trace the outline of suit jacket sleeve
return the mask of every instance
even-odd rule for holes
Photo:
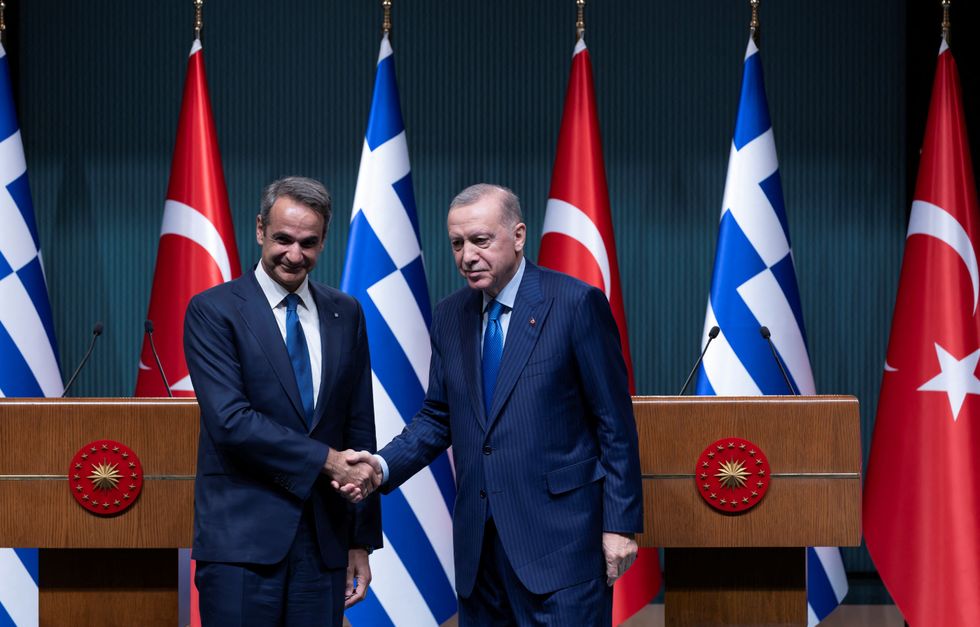
[[[585,294],[576,319],[574,349],[582,379],[581,383],[591,412],[595,418],[602,464],[605,470],[603,502],[603,531],[623,533],[641,532],[643,528],[642,495],[637,433],[628,384],[628,378],[616,323],[604,293],[591,287]]]
[[[327,445],[289,428],[252,409],[243,387],[243,379],[232,321],[228,313],[219,309],[214,301],[198,297],[192,299],[185,316],[185,355],[201,409],[202,425],[221,454],[235,459],[239,463],[287,490],[302,500],[307,499],[327,457]]]

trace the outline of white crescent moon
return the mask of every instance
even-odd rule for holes
[[[936,205],[920,200],[914,200],[912,206],[907,239],[914,235],[924,235],[933,237],[943,242],[955,251],[960,256],[970,275],[973,289],[973,314],[976,315],[978,300],[980,293],[980,272],[976,254],[971,240],[968,234],[961,224],[946,210]]]
[[[184,237],[201,246],[214,261],[220,270],[223,281],[227,282],[232,279],[229,255],[220,234],[215,226],[201,213],[194,208],[174,200],[166,199],[164,206],[164,214],[160,237],[171,234]]]
[[[608,300],[610,298],[611,282],[611,266],[605,243],[600,232],[589,216],[572,204],[553,198],[549,198],[546,207],[546,214],[543,227],[542,237],[549,232],[561,233],[577,241],[590,252],[599,267],[603,280],[603,290]]]

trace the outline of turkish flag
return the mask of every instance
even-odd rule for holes
[[[635,387],[619,273],[595,98],[590,57],[583,38],[575,48],[563,115],[538,260],[540,265],[569,274],[604,291],[608,299],[619,329],[623,354],[628,369],[630,392],[635,393]],[[619,624],[640,610],[655,597],[662,585],[657,549],[640,549],[637,560],[614,587],[613,624]]]
[[[148,316],[153,321],[155,344],[165,373],[175,396],[194,396],[183,350],[184,315],[190,299],[199,292],[239,276],[241,270],[209,96],[200,41],[195,39],[191,48],[164,212]],[[167,394],[148,342],[144,338],[135,393],[139,397],[161,397]],[[187,609],[192,627],[200,627],[197,590],[193,583],[194,565],[192,561],[190,571],[181,573],[180,578],[189,577],[190,599],[181,598],[180,606]]]
[[[201,43],[195,39],[190,54],[160,238],[148,315],[154,326],[155,345],[168,380],[175,396],[194,396],[183,352],[183,327],[185,311],[190,300],[195,294],[240,275],[240,265],[206,80]],[[139,397],[161,397],[167,394],[148,342],[144,338],[135,393]]]
[[[978,246],[980,239],[980,222],[956,64],[944,40],[940,49],[883,378],[864,492],[864,532],[868,549],[890,594],[910,625],[980,626],[980,379],[977,374],[980,345]]]

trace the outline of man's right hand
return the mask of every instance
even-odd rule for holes
[[[324,467],[323,473],[330,477],[332,486],[343,496],[351,502],[356,503],[361,501],[374,491],[381,483],[382,475],[381,466],[371,453],[364,451],[354,451],[350,449],[340,452],[330,448]]]

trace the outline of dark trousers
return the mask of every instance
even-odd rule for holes
[[[203,627],[337,627],[342,626],[345,596],[346,569],[327,569],[323,564],[309,512],[304,512],[294,541],[286,557],[278,564],[266,565],[197,561],[195,581],[199,592],[201,618]]]
[[[546,594],[534,594],[525,588],[515,573],[500,541],[494,522],[491,517],[486,523],[478,573],[474,588],[469,598],[459,598],[459,627],[510,626],[583,626],[610,627],[612,615],[612,588],[606,585],[604,573],[598,573],[596,578]]]

